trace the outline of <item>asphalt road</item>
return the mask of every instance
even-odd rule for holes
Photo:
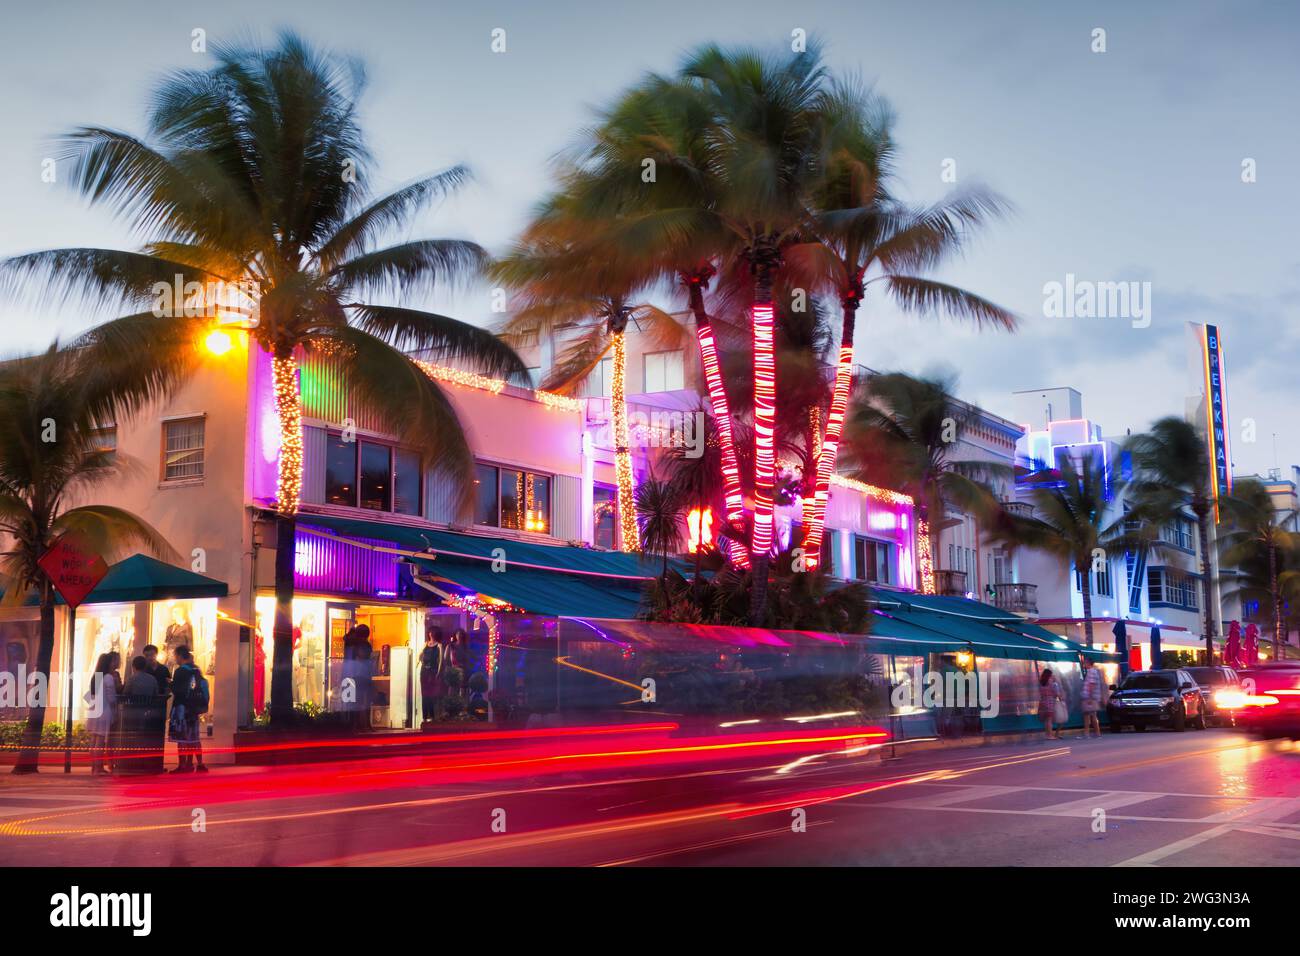
[[[688,752],[665,763],[638,750],[605,749],[604,764],[500,761],[462,762],[454,772],[420,759],[394,758],[283,768],[215,768],[211,774],[137,781],[102,781],[45,770],[36,778],[0,774],[0,866],[330,865],[335,866],[593,865],[750,866],[781,865],[1272,866],[1300,862],[1300,749],[1290,743],[1258,742],[1229,729],[1128,734],[1087,739],[907,752],[886,760],[879,749],[845,754],[841,743],[802,754]]]

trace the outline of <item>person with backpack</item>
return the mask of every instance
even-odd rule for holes
[[[210,701],[210,690],[206,679],[193,662],[193,655],[187,646],[179,646],[172,652],[179,663],[172,675],[172,694],[173,700],[169,728],[171,739],[178,744],[179,766],[172,773],[203,772],[209,771],[203,763],[199,730],[199,717],[207,712]]]

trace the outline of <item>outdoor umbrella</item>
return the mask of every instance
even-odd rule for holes
[[[1116,644],[1116,653],[1120,655],[1120,667],[1121,675],[1127,674],[1129,670],[1128,655],[1128,642],[1126,628],[1126,620],[1117,620],[1112,630]]]
[[[1150,630],[1150,642],[1151,664],[1151,669],[1159,669],[1161,666],[1161,638],[1160,627],[1157,625],[1153,625]]]

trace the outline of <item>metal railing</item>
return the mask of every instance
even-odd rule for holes
[[[1037,585],[1025,583],[1001,583],[992,585],[994,593],[993,603],[997,608],[1020,614],[1036,615],[1038,611],[1036,596]]]

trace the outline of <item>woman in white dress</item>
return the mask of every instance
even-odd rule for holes
[[[100,655],[91,678],[91,686],[83,698],[88,704],[86,727],[91,737],[91,775],[99,775],[105,772],[104,762],[108,754],[110,740],[118,712],[121,681],[117,672],[122,659],[116,651]]]

